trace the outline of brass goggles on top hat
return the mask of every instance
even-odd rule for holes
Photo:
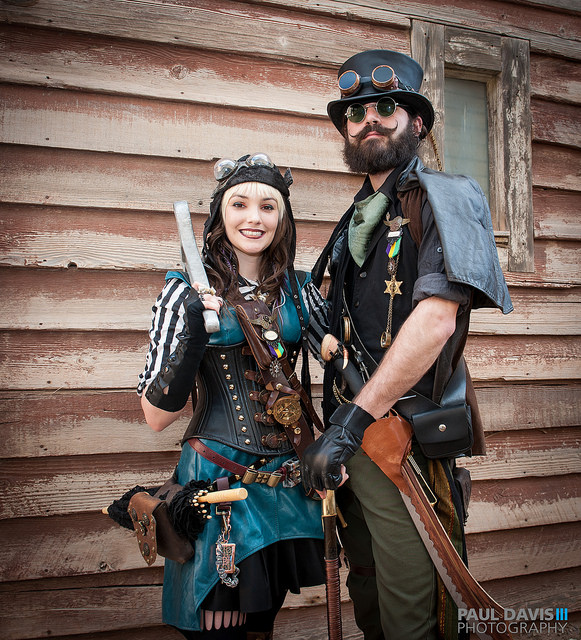
[[[244,166],[250,167],[255,166],[266,166],[274,169],[275,166],[267,154],[259,152],[251,155],[244,160],[237,161],[230,159],[224,158],[217,161],[214,166],[214,177],[219,183],[231,177],[240,170]]]
[[[371,82],[376,89],[380,89],[387,90],[392,89],[394,90],[399,88],[399,80],[395,73],[394,69],[388,65],[379,65],[372,70],[371,77]],[[343,98],[351,96],[359,89],[361,82],[361,77],[357,72],[350,70],[346,70],[338,79],[338,85]]]

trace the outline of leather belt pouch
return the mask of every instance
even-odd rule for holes
[[[140,492],[131,497],[129,504],[128,511],[134,526],[141,554],[148,565],[152,565],[155,561],[158,554],[169,559],[183,564],[193,557],[194,549],[191,543],[176,532],[170,519],[166,501],[153,496],[146,492]]]
[[[470,407],[465,404],[451,407],[443,407],[410,416],[415,436],[422,452],[427,458],[444,458],[455,457],[465,453],[470,450],[473,444],[473,436]]]
[[[412,423],[414,434],[422,452],[428,458],[452,458],[469,452],[473,444],[473,434],[470,408],[466,403],[466,366],[462,357],[456,367],[449,381],[440,403],[438,404],[414,391],[399,400],[395,408]]]

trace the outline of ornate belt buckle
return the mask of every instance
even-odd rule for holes
[[[289,395],[277,399],[272,408],[272,414],[276,421],[284,425],[290,425],[296,423],[301,418],[302,412],[299,397],[295,395]]]

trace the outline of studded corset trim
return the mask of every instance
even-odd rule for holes
[[[269,394],[260,393],[265,390],[253,379],[257,366],[252,356],[243,355],[242,349],[245,343],[233,346],[208,346],[198,372],[197,381],[197,397],[193,417],[184,436],[184,441],[194,436],[222,442],[238,449],[259,455],[279,455],[289,453],[292,449],[282,426],[266,413],[262,402]],[[290,362],[296,359],[297,349],[287,344]]]

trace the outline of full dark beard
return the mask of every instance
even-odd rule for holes
[[[366,126],[357,136],[350,139],[348,134],[344,141],[343,156],[346,164],[352,172],[363,174],[375,174],[390,170],[412,159],[418,149],[418,139],[414,134],[412,121],[410,120],[405,130],[398,137],[394,136],[396,129],[388,129],[378,124]],[[389,142],[381,138],[370,139],[364,142],[363,138],[371,131],[376,131],[386,137]]]

